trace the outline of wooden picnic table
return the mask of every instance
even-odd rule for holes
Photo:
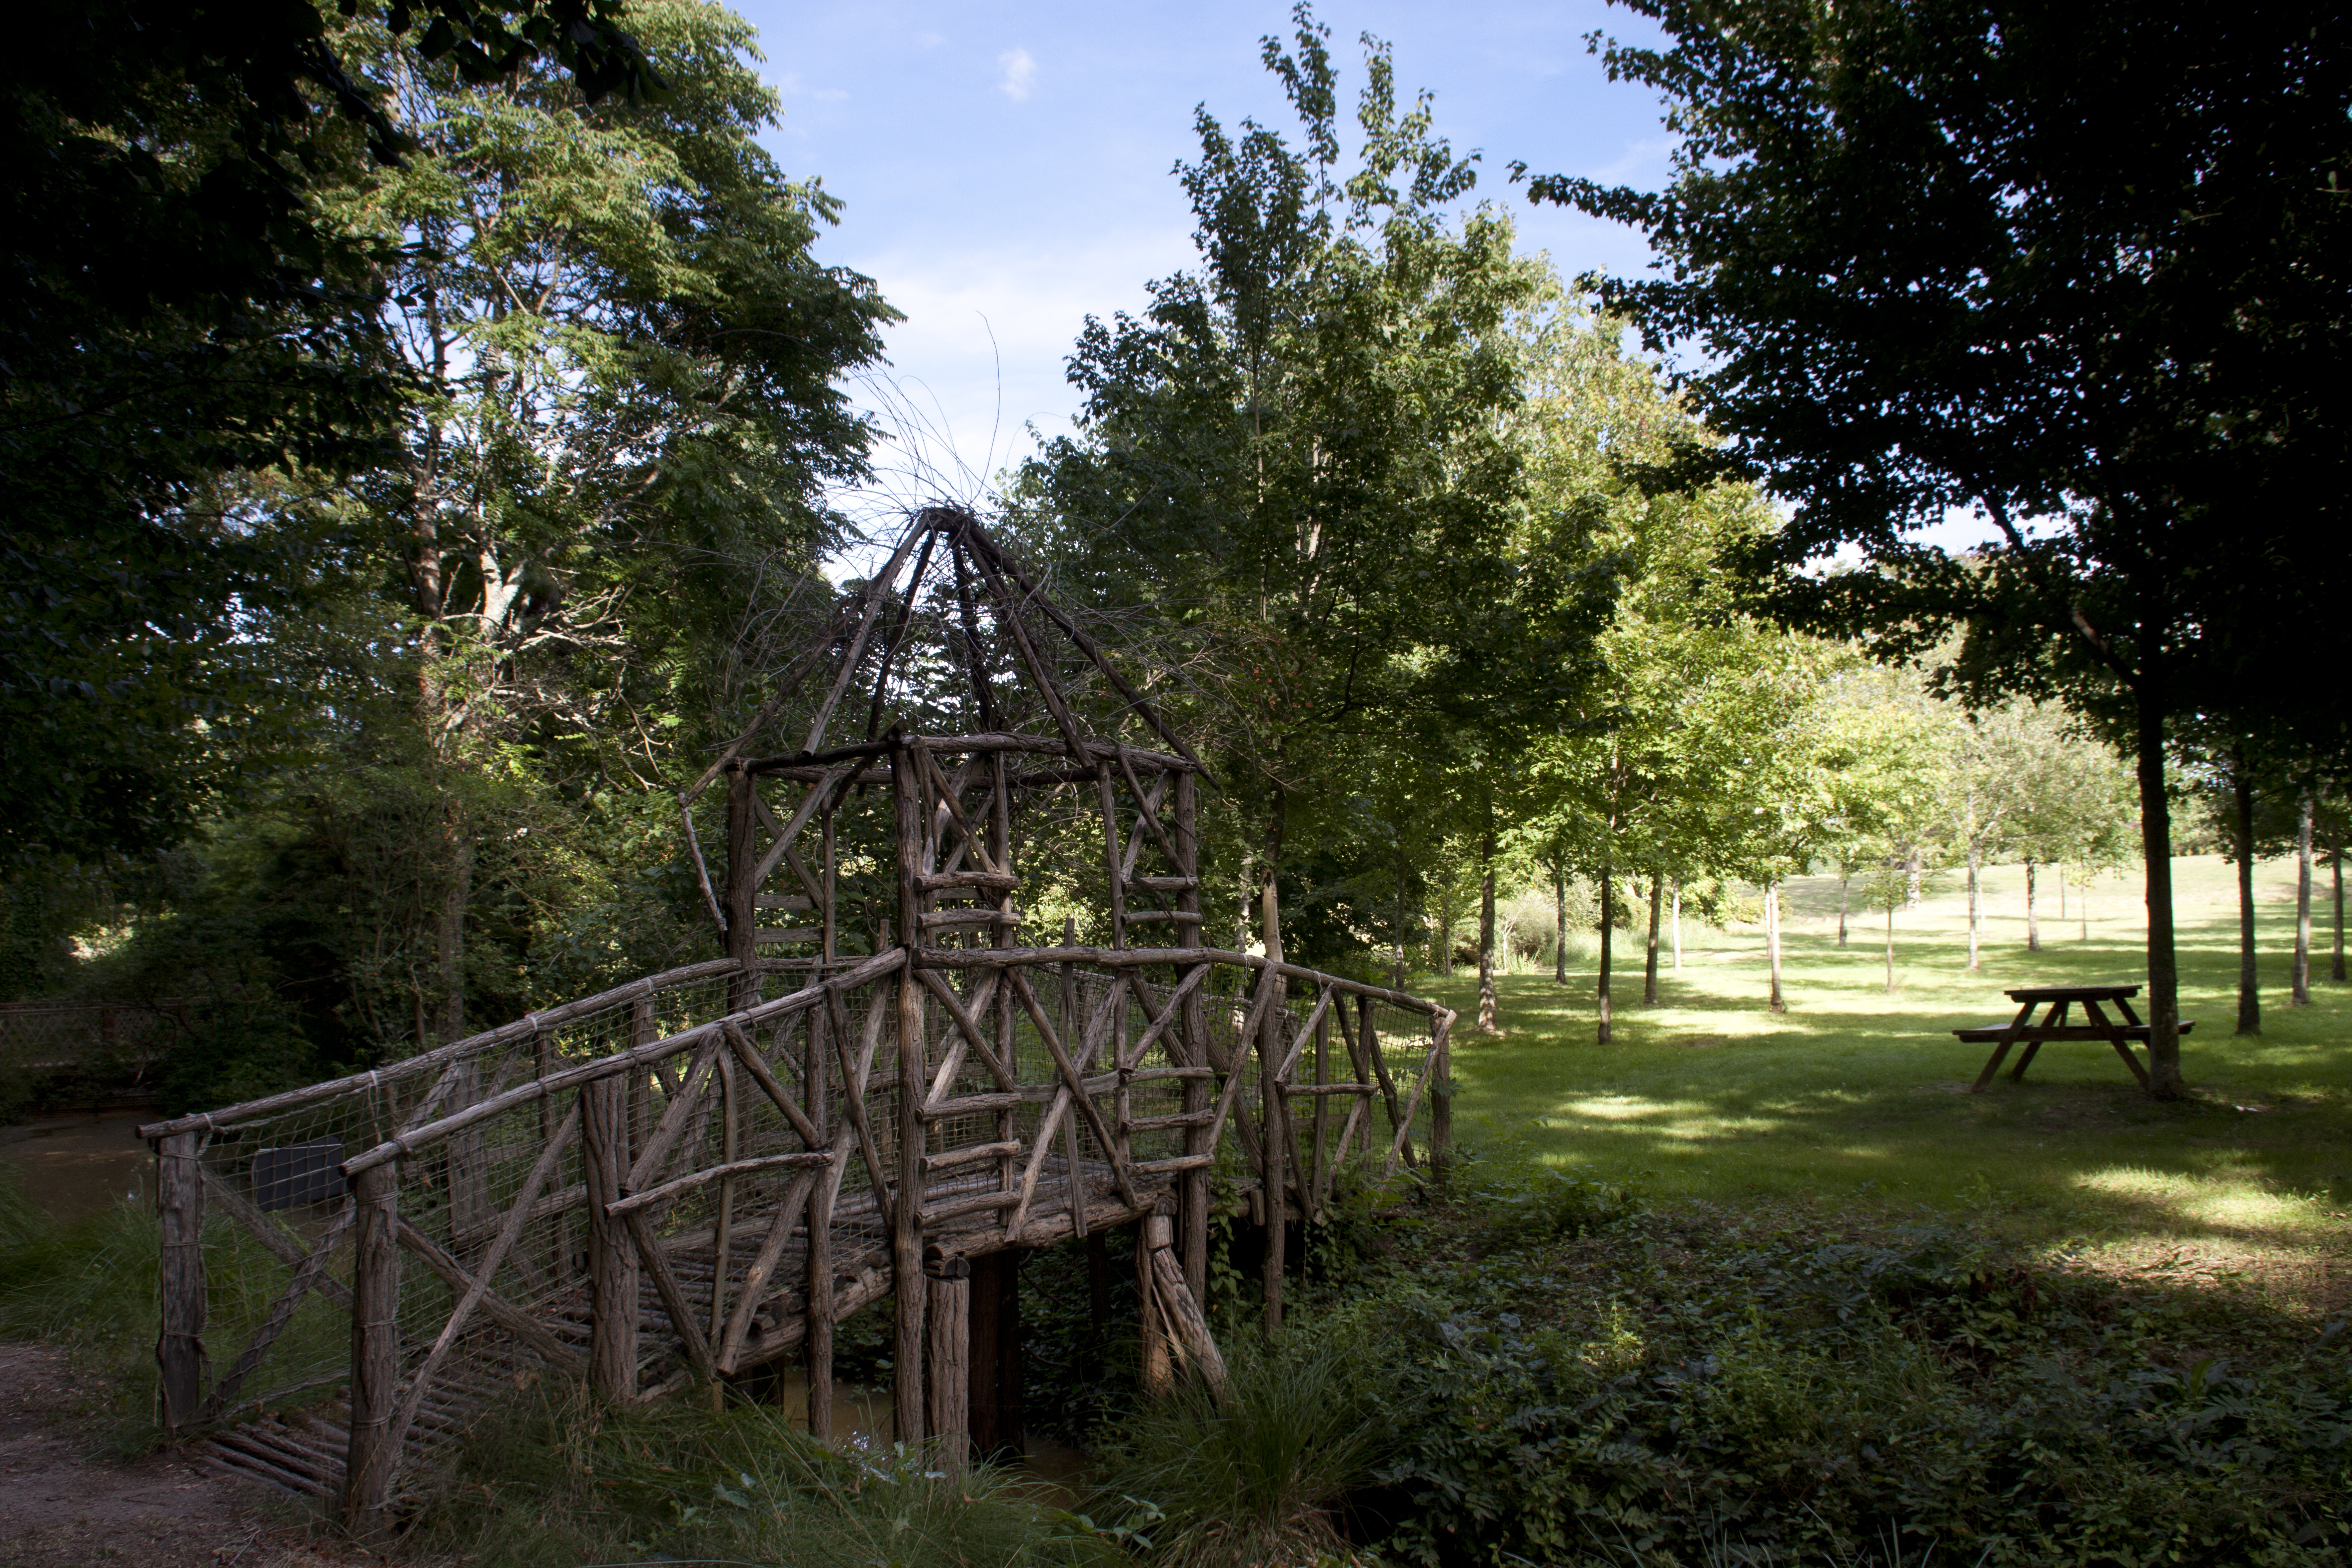
[[[1992,1079],[2013,1044],[2026,1047],[2009,1076],[2019,1082],[2043,1042],[2056,1040],[2106,1040],[2145,1089],[2149,1076],[2131,1048],[2131,1042],[2147,1040],[2151,1028],[2136,1015],[2128,1000],[2140,993],[2139,985],[2027,986],[2005,993],[2021,1006],[2010,1024],[1953,1030],[1963,1043],[1993,1043],[1994,1049],[1969,1092],[1981,1092]],[[2091,1022],[2068,1026],[2068,1010],[2079,1004]],[[2040,1023],[2030,1021],[2035,1006],[2047,1005]],[[2111,1004],[2122,1016],[2111,1020],[2101,1005]],[[2184,1036],[2194,1026],[2191,1021],[2181,1020],[2178,1030]]]

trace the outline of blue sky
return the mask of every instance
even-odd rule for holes
[[[1074,404],[1063,363],[1086,316],[1139,307],[1148,279],[1192,264],[1190,214],[1170,168],[1195,153],[1193,107],[1202,103],[1229,125],[1248,115],[1286,130],[1295,122],[1257,55],[1262,35],[1290,31],[1286,4],[1097,5],[918,3],[821,6],[735,0],[760,30],[768,79],[782,92],[786,118],[767,140],[789,175],[818,178],[847,204],[842,225],[819,244],[823,258],[870,274],[909,319],[889,335],[890,381],[864,390],[868,400],[904,399],[898,420],[921,422],[898,449],[966,476],[944,487],[976,500],[979,484],[1029,449],[1029,424],[1050,434],[1064,428]],[[1669,142],[1647,89],[1612,81],[1582,39],[1597,27],[1627,38],[1650,37],[1643,21],[1590,0],[1564,4],[1328,5],[1320,9],[1349,100],[1363,79],[1357,35],[1370,31],[1393,45],[1400,94],[1431,89],[1440,134],[1485,154],[1478,195],[1508,205],[1527,248],[1547,250],[1563,271],[1640,269],[1648,253],[1637,234],[1552,208],[1534,209],[1507,181],[1508,163],[1654,186],[1664,177]]]

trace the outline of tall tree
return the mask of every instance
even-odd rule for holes
[[[1176,169],[1195,216],[1200,267],[1154,282],[1143,313],[1088,322],[1069,363],[1084,401],[1076,435],[1049,443],[1023,470],[1025,526],[1076,595],[1171,641],[1167,661],[1197,676],[1188,699],[1223,741],[1221,767],[1256,823],[1255,874],[1271,883],[1284,876],[1305,829],[1324,839],[1344,833],[1370,753],[1392,746],[1467,776],[1456,742],[1482,689],[1498,719],[1512,708],[1495,668],[1569,668],[1558,618],[1521,590],[1509,544],[1521,458],[1508,420],[1520,397],[1517,315],[1541,304],[1544,271],[1513,256],[1509,224],[1485,208],[1454,215],[1475,172],[1436,134],[1427,96],[1401,109],[1388,47],[1367,36],[1355,156],[1343,153],[1339,80],[1323,28],[1301,4],[1290,42],[1267,37],[1261,52],[1297,116],[1298,142],[1249,121],[1232,132],[1203,107],[1195,117],[1201,155]]]
[[[1671,188],[1654,194],[1549,175],[1532,194],[1643,227],[1664,260],[1661,277],[1603,287],[1655,345],[1691,344],[1707,357],[1689,384],[1698,413],[1731,445],[1691,453],[1694,463],[1759,475],[1794,510],[1753,562],[1784,615],[1815,625],[1871,631],[1896,653],[1924,652],[1957,621],[1970,632],[1956,672],[1979,692],[2054,692],[2114,723],[2137,754],[2147,884],[2152,1093],[2181,1094],[2165,775],[2167,719],[2184,710],[2275,715],[2320,749],[2342,750],[2346,705],[2301,683],[2352,566],[2332,543],[2349,451],[2337,382],[2352,333],[2344,180],[2352,153],[2352,18],[2302,7],[2109,6],[1936,0],[1826,9],[1791,0],[1622,0],[1670,35],[1664,48],[1607,46],[1610,71],[1659,89],[1683,141]],[[1959,507],[1990,519],[2000,541],[1964,565],[1906,537]],[[1819,576],[1806,563],[1853,544],[1874,570]]]
[[[648,0],[630,19],[670,87],[658,103],[592,102],[568,75],[541,68],[474,83],[456,61],[425,59],[380,31],[351,50],[388,88],[393,121],[413,152],[353,189],[336,207],[356,231],[414,240],[401,248],[387,324],[407,373],[423,389],[394,460],[362,477],[353,494],[395,563],[386,586],[408,642],[415,719],[439,795],[436,1020],[445,1037],[464,1025],[466,925],[479,834],[467,779],[516,770],[650,784],[662,773],[681,664],[708,673],[753,584],[807,575],[835,530],[820,491],[862,473],[867,430],[835,383],[840,374],[879,356],[878,324],[895,315],[865,279],[817,264],[809,247],[836,205],[814,187],[788,182],[756,139],[777,117],[777,96],[758,79],[748,23],[702,0]]]

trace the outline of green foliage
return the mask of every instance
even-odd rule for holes
[[[1146,1405],[1126,1422],[1100,1455],[1091,1510],[1129,1529],[1146,1562],[1193,1568],[1315,1564],[1342,1546],[1338,1509],[1346,1494],[1370,1479],[1380,1438],[1379,1394],[1365,1377],[1361,1344],[1344,1334],[1309,1331],[1293,1334],[1269,1346],[1229,1340],[1230,1390],[1222,1402],[1200,1381],[1188,1379],[1168,1398]]]
[[[2231,1353],[2196,1348],[2205,1336],[2163,1299],[2135,1299],[2102,1280],[2026,1268],[1979,1234],[1937,1222],[1831,1235],[1796,1216],[1758,1224],[1712,1213],[1635,1220],[1573,1260],[1526,1252],[1505,1265],[1489,1257],[1445,1294],[1400,1300],[1410,1339],[1383,1480],[1409,1493],[1408,1519],[1387,1550],[1417,1563],[1750,1561],[1868,1560],[1892,1531],[1948,1563],[2338,1563],[2352,1529],[2342,1502],[2352,1474],[2352,1384],[2332,1328],[2315,1341],[2284,1324],[2241,1323]]]
[[[667,1560],[788,1563],[799,1568],[1082,1568],[1122,1560],[1103,1533],[1002,1472],[982,1466],[960,1478],[945,1474],[924,1452],[873,1446],[835,1450],[814,1442],[771,1406],[740,1406],[717,1415],[678,1399],[647,1410],[603,1410],[581,1396],[541,1386],[483,1417],[433,1487],[410,1538],[415,1549],[492,1568],[575,1568],[578,1563]]]

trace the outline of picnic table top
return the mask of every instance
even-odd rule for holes
[[[2142,988],[2137,984],[2095,984],[2026,987],[2010,990],[2005,993],[2011,1000],[2020,1002],[2120,1000],[2137,995]]]

